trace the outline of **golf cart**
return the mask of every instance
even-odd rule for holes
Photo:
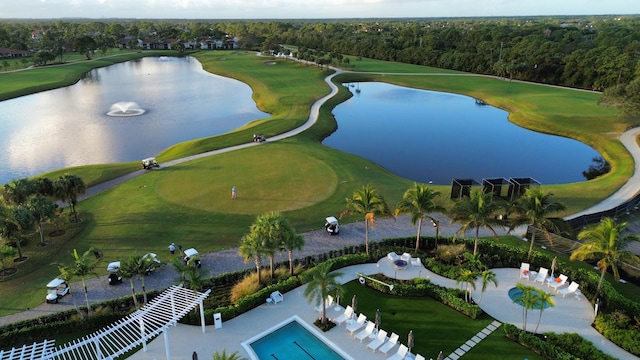
[[[339,233],[339,226],[338,221],[335,217],[331,216],[326,218],[325,227],[326,230],[329,234],[334,235],[338,235]]]
[[[158,256],[154,253],[148,253],[141,257],[145,260],[149,261],[150,265],[146,270],[147,275],[151,273],[157,268],[160,266],[161,262],[157,257]]]
[[[199,254],[196,249],[192,248],[191,248],[184,250],[184,260],[185,264],[190,264],[192,263],[199,268],[201,267],[201,263],[199,258]]]
[[[69,293],[70,290],[68,284],[65,280],[59,278],[55,278],[46,285],[47,289],[46,302],[49,303],[58,303],[59,298],[64,296]]]
[[[148,170],[155,168],[159,168],[160,166],[154,157],[150,157],[142,160],[141,163],[143,169]]]
[[[114,285],[122,283],[122,278],[119,274],[118,276],[118,272],[120,269],[121,263],[119,261],[108,263],[107,270],[109,273],[108,277],[109,285]]]
[[[267,140],[263,134],[254,134],[253,137],[253,142],[263,142]]]

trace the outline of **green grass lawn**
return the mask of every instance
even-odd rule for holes
[[[368,319],[375,319],[376,308],[381,310],[381,329],[385,330],[390,334],[394,332],[400,335],[400,341],[406,345],[409,331],[413,331],[415,340],[412,352],[421,354],[427,358],[436,358],[440,350],[446,356],[455,350],[491,323],[494,319],[485,314],[476,320],[472,320],[456,311],[429,297],[414,298],[398,297],[380,293],[370,288],[362,286],[356,280],[345,284],[345,300],[341,302],[344,307],[349,304],[354,294],[358,298],[357,312],[366,314]],[[466,356],[473,359],[522,359],[527,358],[531,360],[544,358],[504,337],[503,330],[499,328],[473,348]]]
[[[2,279],[0,316],[40,304],[44,296],[44,284],[58,273],[52,262],[68,261],[72,249],[87,250],[91,245],[101,250],[107,259],[120,259],[134,252],[141,254],[152,251],[163,255],[168,243],[175,242],[207,252],[236,246],[258,213],[281,210],[299,232],[321,228],[327,215],[338,215],[345,208],[345,199],[364,184],[372,184],[393,208],[412,182],[394,175],[372,162],[322,146],[319,141],[337,127],[331,113],[332,106],[351,95],[342,86],[338,96],[321,109],[318,124],[294,138],[199,160],[151,172],[80,203],[78,207],[83,220],[64,241],[58,238],[48,239],[54,246],[39,248],[32,239],[24,250],[29,260],[19,265],[15,275]],[[477,76],[397,76],[370,74],[341,75],[346,82],[355,79],[383,80],[408,86],[464,93],[511,110],[511,120],[533,128],[545,126],[566,136],[574,136],[592,145],[612,159],[614,172],[593,181],[559,185],[543,185],[544,190],[549,190],[573,212],[600,201],[620,186],[632,172],[633,164],[628,154],[614,138],[629,122],[596,105],[597,94],[512,82]],[[330,91],[323,79],[331,72],[287,60],[258,57],[253,53],[229,51],[194,53],[206,70],[245,81],[254,90],[254,98],[260,109],[272,115],[230,133],[210,138],[196,139],[173,146],[158,155],[159,162],[250,141],[253,133],[260,132],[268,136],[284,132],[307,121],[310,104]],[[61,86],[92,66],[107,65],[96,61],[56,68],[47,68],[0,75],[0,99],[18,91],[34,91],[41,84]],[[104,166],[86,166],[50,173],[51,178],[69,170],[84,178],[86,183],[93,184],[139,168],[137,162]],[[435,69],[363,59],[356,64],[355,70],[376,72],[429,73],[454,73]],[[238,188],[240,198],[232,203],[229,197],[232,185]],[[447,199],[450,186],[434,186]],[[342,220],[348,222],[362,219],[354,215]]]

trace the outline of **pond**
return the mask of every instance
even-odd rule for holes
[[[51,170],[80,165],[134,161],[156,155],[167,147],[188,140],[221,134],[238,128],[251,121],[270,116],[257,109],[249,86],[239,81],[211,74],[203,70],[201,65],[195,58],[148,57],[93,70],[74,85],[0,102],[0,150],[0,185],[18,178],[36,175]],[[118,104],[130,107],[128,115],[133,111],[139,112],[138,116],[109,116],[112,106]]]
[[[593,158],[601,156],[593,148],[572,139],[539,133],[522,128],[509,122],[507,112],[487,105],[470,97],[447,93],[414,89],[376,82],[346,84],[354,96],[336,107],[333,112],[338,124],[338,130],[322,142],[326,145],[371,160],[400,176],[420,182],[447,185],[452,183],[452,179],[473,179],[479,182],[483,179],[500,178],[532,178],[544,184],[557,184],[584,181],[582,174],[593,162]]]

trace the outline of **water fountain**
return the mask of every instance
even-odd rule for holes
[[[109,112],[107,112],[107,116],[120,117],[125,117],[138,116],[143,114],[147,111],[143,109],[136,103],[134,102],[117,102],[111,106]]]

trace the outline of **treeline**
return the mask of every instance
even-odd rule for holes
[[[240,38],[239,44],[243,49],[279,51],[282,44],[298,46],[302,51],[312,50],[326,54],[340,54],[429,66],[441,68],[600,91],[632,82],[640,70],[640,17],[587,16],[581,17],[549,17],[414,19],[284,20],[278,21],[227,20],[223,21],[185,20],[133,20],[29,22],[0,22],[0,48],[32,49],[39,44],[60,49],[64,43],[77,44],[77,38],[89,36],[94,38],[98,49],[108,46],[116,46],[123,37],[177,39],[187,41],[207,36],[236,36]]]

